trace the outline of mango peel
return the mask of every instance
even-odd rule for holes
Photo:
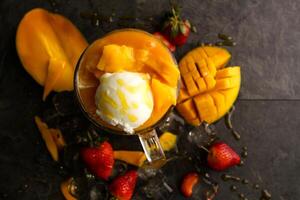
[[[177,110],[189,124],[196,126],[200,125],[202,122],[213,123],[225,115],[232,106],[238,95],[241,82],[240,66],[225,67],[229,61],[231,57],[230,53],[225,49],[218,47],[204,46],[193,49],[189,52],[180,60],[179,65],[180,70],[183,81],[183,85],[180,90],[177,104],[176,106]]]
[[[40,8],[36,8],[25,14],[19,24],[16,35],[16,44],[17,52],[24,68],[33,78],[37,82],[44,87],[43,98],[44,101],[51,91],[69,91],[73,90],[73,85],[74,69],[81,54],[87,46],[87,42],[78,29],[67,19],[61,15],[52,13]]]

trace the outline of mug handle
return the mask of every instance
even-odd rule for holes
[[[149,163],[145,165],[145,167],[154,168],[159,168],[163,166],[166,162],[166,158],[163,150],[158,138],[157,133],[155,129],[154,129],[150,131],[142,134],[139,134],[139,139],[141,143],[148,162]]]

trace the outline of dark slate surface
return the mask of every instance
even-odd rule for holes
[[[234,124],[242,136],[242,141],[238,143],[234,141],[224,126],[223,120],[217,123],[217,129],[221,137],[241,152],[242,145],[247,145],[249,149],[249,154],[244,167],[233,169],[227,172],[247,178],[252,182],[258,182],[263,188],[267,188],[273,193],[273,199],[287,200],[298,199],[300,195],[299,181],[300,155],[300,140],[299,136],[300,120],[299,114],[300,110],[300,82],[296,79],[300,76],[299,61],[300,48],[299,37],[300,29],[298,25],[300,16],[298,12],[300,5],[299,1],[289,0],[285,1],[275,0],[257,1],[253,0],[232,0],[221,1],[217,0],[195,1],[178,2],[183,6],[183,12],[197,27],[198,33],[193,35],[185,47],[178,49],[177,58],[179,58],[199,41],[215,41],[217,32],[224,32],[233,36],[238,43],[237,47],[231,49],[233,56],[232,65],[242,65],[242,86],[234,117]],[[14,41],[16,26],[25,12],[35,7],[42,7],[54,10],[48,1],[36,0],[19,1],[3,0],[0,4],[0,34],[1,38],[0,47],[0,152],[0,199],[60,199],[58,185],[63,178],[57,174],[57,166],[52,162],[33,122],[33,116],[47,108],[47,103],[41,102],[42,88],[36,84],[21,66],[16,53]],[[104,29],[92,27],[89,22],[80,18],[79,11],[98,9],[102,13],[109,15],[113,10],[118,16],[125,15],[131,15],[141,18],[153,16],[155,22],[148,22],[142,26],[147,30],[152,31],[160,19],[161,13],[168,10],[168,1],[152,1],[148,0],[124,1],[90,1],[93,5],[86,1],[67,1],[58,1],[58,12],[62,13],[73,21],[91,42],[105,33],[118,27],[132,26],[141,27],[138,21],[128,23],[115,19],[114,23],[105,25]],[[188,164],[184,165],[180,162],[174,162],[166,166],[164,170],[168,176],[169,184],[175,187],[176,193],[174,199],[184,199],[177,191],[181,176],[192,168]],[[221,183],[220,193],[216,199],[238,199],[237,195],[229,192],[230,183]],[[259,192],[237,184],[249,199],[259,199]],[[136,138],[122,138],[122,145],[126,146],[128,142],[137,143]],[[219,179],[221,173],[212,173],[215,179]],[[196,195],[193,199],[202,199]]]

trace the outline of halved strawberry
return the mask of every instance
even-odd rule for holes
[[[241,159],[240,160],[240,156],[231,148],[226,144],[223,142],[219,142],[215,143],[210,147],[207,159],[208,165],[213,169],[219,171],[224,170],[235,165],[239,164]]]
[[[113,181],[109,186],[109,190],[113,196],[117,198],[119,200],[130,200],[133,194],[135,187],[138,174],[137,173],[135,170],[131,170],[120,176],[113,180]]]
[[[97,147],[89,147],[81,149],[80,155],[81,154],[82,159],[87,166],[87,167],[91,172],[92,173],[98,177],[104,179],[104,180],[108,180],[109,176],[111,175],[114,163],[114,159],[112,146],[106,141],[105,141]]]

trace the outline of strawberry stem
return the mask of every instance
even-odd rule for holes
[[[202,145],[199,147],[201,148],[207,152],[208,154],[210,152],[207,148]]]

